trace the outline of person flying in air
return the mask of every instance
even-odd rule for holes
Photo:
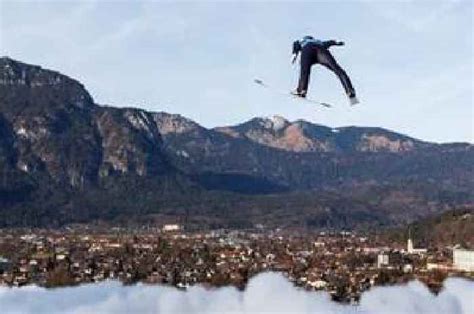
[[[345,71],[341,68],[328,49],[332,46],[343,46],[345,42],[332,40],[326,41],[317,40],[310,36],[305,36],[302,40],[298,40],[293,43],[293,51],[292,64],[294,64],[299,54],[301,54],[300,59],[300,75],[297,89],[291,93],[294,95],[302,97],[306,97],[308,88],[311,70],[311,66],[315,64],[320,64],[332,71],[337,75],[341,82],[349,99],[351,105],[359,104],[356,93],[348,76]]]

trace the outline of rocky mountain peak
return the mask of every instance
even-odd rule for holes
[[[22,94],[22,98],[35,98],[37,103],[41,103],[41,98],[54,98],[64,106],[70,105],[79,108],[88,108],[92,107],[94,103],[91,96],[80,82],[73,79],[58,72],[41,68],[40,66],[32,65],[17,61],[8,57],[0,57],[0,89],[5,90],[5,89],[14,90]],[[6,92],[0,91],[1,95]]]
[[[429,144],[404,135],[392,132],[381,128],[369,127],[345,127],[331,128],[313,123],[303,120],[299,120],[291,122],[280,116],[274,116],[263,118],[255,118],[239,125],[215,128],[216,131],[229,135],[236,138],[243,138],[259,144],[288,151],[299,152],[387,152],[398,153],[410,151],[419,147],[429,145]]]
[[[154,113],[139,109],[95,105],[81,83],[59,73],[3,57],[0,61],[0,179],[0,217],[0,226],[14,226],[58,224],[152,214],[167,215],[180,215],[188,209],[211,223],[234,220],[254,223],[260,208],[270,204],[285,225],[295,217],[312,221],[334,222],[341,217],[344,222],[361,217],[360,213],[349,215],[360,199],[341,202],[340,196],[332,204],[336,218],[319,217],[314,202],[304,209],[301,197],[313,197],[313,189],[322,190],[343,188],[344,197],[368,183],[381,189],[365,196],[371,202],[387,191],[387,198],[378,203],[388,211],[378,214],[387,224],[392,214],[406,213],[407,203],[416,200],[412,187],[432,186],[418,195],[440,195],[440,198],[427,201],[417,208],[426,209],[424,213],[433,213],[433,206],[439,201],[472,203],[474,146],[467,144],[440,144],[426,143],[385,129],[365,127],[340,127],[336,129],[301,120],[291,122],[280,116],[253,119],[238,125],[208,129],[183,116],[161,112]],[[386,184],[398,184],[411,181],[407,194],[391,193]],[[261,217],[267,221],[270,211],[264,208]],[[287,191],[296,193],[292,202],[290,194],[276,195]],[[262,193],[272,193],[271,198],[260,198]],[[255,194],[255,198],[243,198],[245,193]],[[322,194],[316,197],[326,201],[328,195]],[[374,215],[370,204],[366,215]]]
[[[261,125],[265,128],[270,129],[276,132],[280,131],[284,129],[291,124],[290,123],[289,121],[283,117],[278,115],[273,115],[273,116],[266,118],[261,119]]]
[[[163,135],[165,135],[170,133],[174,133],[178,134],[185,133],[195,130],[200,129],[204,129],[200,125],[193,121],[178,114],[171,114],[163,112],[153,113],[153,118],[158,128],[159,132]]]

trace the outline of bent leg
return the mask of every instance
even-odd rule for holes
[[[319,63],[335,73],[338,77],[342,84],[345,90],[345,93],[350,97],[355,97],[356,94],[350,79],[346,73],[339,65],[329,51],[325,50],[321,50],[318,55],[318,63]]]

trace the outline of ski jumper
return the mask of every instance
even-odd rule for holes
[[[324,41],[316,40],[309,36],[306,36],[301,40],[293,42],[293,54],[296,55],[301,52],[300,61],[300,75],[297,90],[300,95],[304,97],[308,89],[312,64],[320,64],[332,71],[337,75],[343,86],[348,97],[355,97],[355,91],[350,79],[344,70],[340,66],[330,52],[328,48],[334,45],[339,45],[335,40]]]

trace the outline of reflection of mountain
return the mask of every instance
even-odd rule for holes
[[[377,223],[386,224],[408,220],[450,208],[453,204],[472,203],[474,186],[474,150],[471,144],[437,144],[424,142],[380,128],[348,127],[333,129],[303,121],[290,122],[280,117],[254,119],[239,125],[207,129],[190,120],[178,115],[148,112],[139,109],[98,106],[80,83],[61,74],[5,58],[0,58],[0,202],[2,214],[0,225],[57,225],[62,223],[126,217],[141,217],[140,221],[159,218],[184,219],[190,224],[220,226],[246,226],[258,223],[299,226],[350,227]]]

